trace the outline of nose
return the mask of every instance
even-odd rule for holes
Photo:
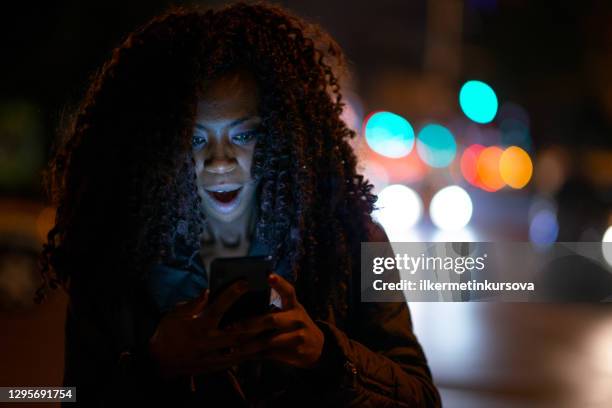
[[[204,171],[214,174],[224,174],[232,172],[237,167],[237,162],[232,148],[225,143],[216,143],[212,148],[204,164]]]
[[[235,163],[232,163],[228,161],[215,161],[210,164],[205,164],[204,169],[206,171],[213,174],[224,174],[229,173],[235,169],[236,167]]]

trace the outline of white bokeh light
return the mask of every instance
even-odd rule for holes
[[[378,199],[376,203],[377,210],[373,211],[373,217],[384,227],[388,234],[398,232],[406,232],[412,228],[422,217],[423,209],[422,201],[418,194],[413,190],[403,185],[396,184],[385,187],[378,195]]]
[[[434,225],[443,230],[459,230],[465,227],[469,222],[472,216],[473,208],[472,200],[466,191],[459,186],[453,185],[442,189],[435,194],[432,199],[429,210],[431,219]]]
[[[453,230],[440,230],[435,231],[432,238],[432,242],[477,242],[479,241],[478,237],[474,231],[469,227]]]
[[[611,266],[612,266],[612,226],[609,226],[603,236],[602,241],[602,252],[605,259],[607,263]]]

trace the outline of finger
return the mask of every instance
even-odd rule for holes
[[[207,338],[197,343],[196,348],[200,354],[205,354],[222,349],[225,349],[229,347],[236,347],[249,339],[247,338],[253,337],[242,333],[229,333],[219,330],[215,334],[207,333],[206,337]]]
[[[290,348],[282,347],[275,347],[266,349],[259,353],[259,357],[263,359],[268,359],[280,362],[291,365],[298,365],[299,358],[296,356],[295,347],[288,347]]]
[[[170,312],[170,313],[179,314],[188,314],[189,309],[191,301],[181,301],[176,303],[174,307]]]
[[[305,330],[294,330],[294,331],[282,333],[273,336],[268,339],[265,343],[266,350],[267,349],[288,348],[292,348],[300,344],[303,344],[305,340]]]
[[[296,310],[287,310],[258,316],[237,322],[231,325],[231,327],[225,330],[229,333],[249,333],[253,334],[272,329],[280,331],[288,331],[303,327],[305,324]]]
[[[295,331],[292,332],[277,334],[269,337],[252,339],[252,340],[242,344],[238,350],[239,355],[245,357],[263,356],[267,350],[277,347],[290,347],[298,345],[298,338]]]
[[[296,358],[295,353],[295,348],[304,342],[305,330],[292,331],[292,332],[276,334],[265,338],[253,338],[250,340],[243,340],[230,344],[225,344],[223,348],[231,347],[234,349],[232,353],[227,355],[221,354],[218,349],[212,350],[203,350],[201,355],[189,361],[188,366],[188,371],[194,372],[200,370],[212,371],[227,368],[233,365],[239,364],[246,360],[263,357],[274,358],[281,360],[293,361]]]
[[[200,316],[202,323],[206,326],[218,327],[220,321],[227,310],[244,294],[248,291],[248,282],[245,280],[240,280],[232,284],[216,297],[202,313]]]
[[[271,359],[290,363],[298,361],[301,357],[299,353],[299,346],[304,344],[306,334],[304,330],[296,330],[298,331],[287,332],[278,334],[262,339],[257,339],[241,346],[241,357],[245,359]]]
[[[268,281],[271,287],[276,290],[281,297],[282,301],[283,309],[286,310],[294,307],[298,304],[295,290],[294,286],[282,277],[275,273],[269,275]]]
[[[208,298],[208,289],[203,289],[205,290],[201,291],[197,298],[188,301],[184,301],[178,302],[175,306],[173,310],[174,313],[191,317],[200,313],[206,305]]]
[[[194,317],[196,317],[204,310],[208,303],[210,290],[208,288],[204,290],[203,290],[198,297],[194,303],[191,313]]]

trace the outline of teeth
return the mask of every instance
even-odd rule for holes
[[[242,187],[240,186],[238,187],[231,187],[226,189],[220,188],[210,189],[206,189],[207,191],[215,193],[227,193],[236,191],[240,189]]]

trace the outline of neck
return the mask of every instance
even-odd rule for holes
[[[245,211],[240,217],[230,222],[225,222],[215,219],[209,218],[207,227],[204,232],[203,239],[203,243],[208,244],[217,242],[226,247],[236,247],[246,243],[250,243],[252,233],[255,227],[256,215],[256,206],[252,206],[250,210]]]

